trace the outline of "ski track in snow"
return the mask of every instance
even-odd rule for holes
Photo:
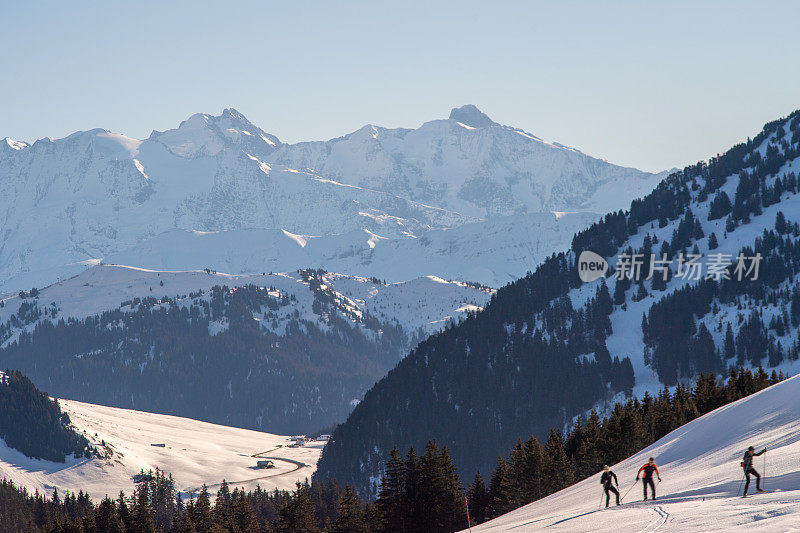
[[[522,531],[674,532],[695,531],[796,531],[800,529],[800,403],[800,376],[796,376],[756,394],[720,408],[681,427],[635,455],[611,467],[620,478],[621,494],[629,493],[621,506],[598,510],[598,498],[603,491],[599,483],[599,473],[555,494],[473,528],[473,532]],[[747,445],[767,448],[765,472],[763,458],[757,458],[756,469],[763,475],[762,482],[766,489],[776,491],[740,498],[742,471],[739,464]],[[655,457],[663,480],[656,488],[657,501],[642,502],[641,481],[633,486],[636,470],[651,456]],[[754,479],[749,492],[754,490]]]

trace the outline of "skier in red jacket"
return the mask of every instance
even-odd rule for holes
[[[650,486],[652,494],[652,499],[656,500],[655,488],[655,484],[653,480],[653,472],[657,475],[659,482],[661,481],[660,474],[652,456],[639,470],[637,474],[636,480],[638,483],[640,474],[644,471],[644,476],[642,477],[643,485],[643,492],[645,502],[648,498],[647,491],[648,484]]]

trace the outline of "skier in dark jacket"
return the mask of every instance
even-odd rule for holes
[[[655,485],[653,479],[653,472],[657,475],[659,482],[661,481],[660,474],[652,456],[639,470],[637,474],[636,481],[637,483],[639,480],[639,476],[644,470],[644,475],[642,479],[643,483],[643,493],[645,502],[648,498],[647,491],[648,484],[650,486],[653,500],[656,500],[655,489]]]
[[[756,486],[757,492],[764,492],[760,487],[760,475],[752,466],[754,456],[759,456],[766,452],[766,448],[762,449],[760,452],[756,453],[753,446],[750,446],[744,455],[741,465],[744,471],[746,478],[743,495],[746,496],[750,481],[750,474],[754,475],[756,478]]]
[[[611,471],[609,466],[605,465],[603,468],[603,473],[600,482],[604,488],[606,499],[606,507],[609,507],[610,494],[612,491],[616,497],[616,505],[620,505],[620,497],[618,489],[618,481],[616,475]],[[616,485],[616,488],[613,486]]]

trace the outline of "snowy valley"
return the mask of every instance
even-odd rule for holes
[[[158,469],[173,476],[178,491],[188,498],[197,493],[204,483],[215,493],[223,479],[234,487],[252,490],[259,486],[265,490],[293,490],[296,482],[311,478],[324,442],[311,441],[301,447],[290,447],[295,442],[290,437],[205,423],[190,419],[90,404],[68,400],[59,400],[63,411],[68,413],[76,430],[85,434],[101,455],[90,458],[68,458],[65,464],[29,458],[0,442],[0,478],[8,478],[31,491],[50,494],[56,489],[61,493],[82,490],[98,502],[106,496],[115,497],[122,491],[130,494],[134,487],[134,476]],[[258,460],[272,460],[275,468],[257,469]]]

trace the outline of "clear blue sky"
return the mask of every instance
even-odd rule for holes
[[[800,108],[800,2],[651,2],[517,2],[427,1],[285,2],[15,2],[0,7],[0,135],[31,141],[44,136],[61,137],[75,130],[102,127],[141,139],[153,129],[168,129],[195,112],[219,113],[225,107],[234,107],[265,130],[288,142],[332,138],[370,123],[392,127],[415,127],[427,120],[446,117],[451,107],[473,102],[496,121],[515,126],[621,164],[654,171],[704,159],[757,132],[765,122]]]

